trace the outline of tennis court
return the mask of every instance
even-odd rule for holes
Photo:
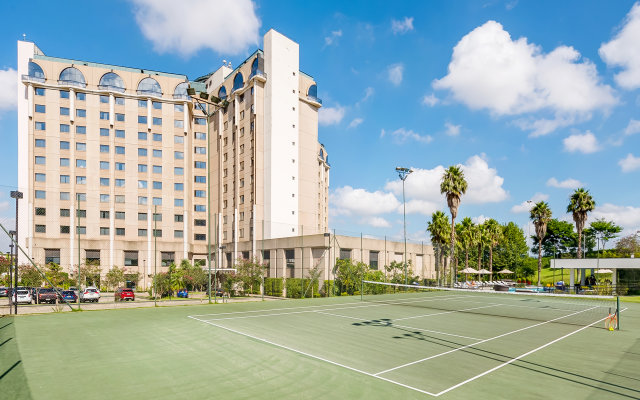
[[[94,398],[110,398],[123,391],[134,397],[172,398],[182,394],[189,398],[264,398],[275,399],[332,397],[343,398],[463,398],[533,398],[558,394],[573,399],[640,398],[640,321],[637,304],[622,303],[621,330],[612,332],[603,328],[613,301],[569,298],[439,291],[423,293],[408,292],[352,297],[162,308],[97,311],[15,318],[15,331],[21,364],[6,375],[20,375],[7,382],[28,382],[30,398],[60,398],[89,390]],[[46,368],[42,361],[49,359],[69,368]]]

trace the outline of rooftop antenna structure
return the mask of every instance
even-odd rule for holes
[[[26,41],[26,34],[24,33],[22,34],[23,38],[23,41]]]
[[[229,61],[227,66],[230,68],[232,68],[232,63],[230,62]]]
[[[227,64],[227,60],[225,59],[223,59],[222,62],[223,66]]]

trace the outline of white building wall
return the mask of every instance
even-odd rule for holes
[[[265,239],[284,236],[298,235],[298,125],[298,101],[299,45],[274,30],[270,30],[264,37],[266,82],[265,91],[264,141],[265,157],[264,161]]]

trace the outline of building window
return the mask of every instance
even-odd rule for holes
[[[174,158],[177,159],[184,159],[184,153],[179,151],[175,151],[174,154]]]
[[[146,196],[138,196],[138,204],[141,205],[147,205],[147,200],[148,200]]]
[[[102,210],[100,212],[100,218],[103,219],[109,219],[110,217],[110,211],[106,211]]]
[[[79,101],[85,101],[86,99],[86,94],[81,92],[77,92],[76,95],[76,99]]]
[[[86,126],[76,126],[76,134],[86,134]]]
[[[43,88],[35,88],[35,95],[38,96],[44,96],[45,94],[45,89]]]
[[[176,175],[180,175],[180,176],[184,175],[184,169],[181,167],[174,167],[174,174]]]
[[[86,118],[86,110],[84,109],[76,109],[76,116],[80,118]],[[108,116],[108,113],[107,114]],[[108,120],[108,117],[107,118]]]
[[[86,143],[78,142],[76,144],[76,150],[79,151],[86,151]]]
[[[115,104],[118,105],[125,105],[125,99],[120,97],[115,97]]]
[[[46,216],[46,208],[42,207],[36,207],[35,210],[35,215],[38,216]]]
[[[39,147],[42,148],[46,147],[46,140],[44,139],[35,139],[35,147]]]
[[[153,141],[162,142],[162,134],[155,133],[152,135],[152,139]]]
[[[153,173],[162,174],[162,166],[157,165],[153,165],[152,173],[153,171]]]
[[[174,183],[174,190],[177,191],[183,191],[184,189],[184,184],[182,183]]]
[[[123,211],[116,211],[115,214],[115,219],[124,220],[125,218],[125,212]]]
[[[115,235],[118,236],[124,236],[125,234],[125,228],[115,228]],[[126,262],[125,260],[125,264],[126,266]]]
[[[99,97],[100,103],[107,104],[109,103],[109,96],[107,95],[100,95]]]
[[[70,200],[70,193],[68,192],[60,192],[60,200]]]
[[[141,157],[146,157],[147,155],[147,149],[145,148],[138,148],[138,156]]]
[[[204,118],[195,118],[194,121],[195,124],[198,125],[206,125],[206,119]]]
[[[157,117],[153,117],[152,123],[156,126],[161,126],[162,124],[162,118]]]
[[[156,190],[162,190],[162,182],[160,181],[153,181],[152,188]]]
[[[70,217],[70,209],[60,209],[60,217]]]
[[[125,179],[115,179],[114,182],[116,187],[124,187],[125,185]]]
[[[206,212],[206,206],[204,205],[194,205],[194,211],[197,212]]]
[[[153,149],[152,153],[153,155],[153,157],[160,158],[162,157],[162,150],[158,149]]]
[[[35,176],[35,181],[38,182],[45,182],[46,180],[46,175],[43,173],[36,173]]]
[[[100,194],[100,202],[104,203],[108,203],[110,200],[110,195],[108,194]]]
[[[174,222],[183,222],[184,220],[184,216],[181,214],[175,214],[174,217]]]
[[[194,234],[194,240],[198,241],[202,241],[206,240],[206,234],[199,233],[195,233],[197,234]]]
[[[86,160],[82,159],[77,159],[76,162],[76,167],[79,168],[86,168]]]
[[[86,198],[86,193],[77,193],[76,196],[77,200],[80,201],[84,201],[88,200]]]
[[[174,104],[174,112],[184,112],[184,108],[183,104]]]
[[[70,125],[66,124],[60,124],[60,132],[63,133],[69,133],[70,131]]]
[[[160,221],[161,223],[162,219],[162,214],[160,213],[153,213],[153,221]]]
[[[163,267],[167,267],[174,263],[175,261],[175,253],[173,252],[161,252],[161,264]]]
[[[109,170],[110,166],[108,161],[100,161],[100,169],[103,170]]]
[[[197,183],[206,183],[206,176],[194,176],[194,182]]]
[[[35,164],[40,165],[45,165],[46,163],[46,158],[43,156],[35,156]]]
[[[69,91],[62,91],[61,89],[60,94],[60,98],[65,99],[69,99]]]
[[[162,230],[160,229],[153,229],[153,237],[162,237]]]
[[[45,122],[35,122],[35,130],[42,130],[42,131],[46,130],[46,126]]]
[[[35,112],[40,113],[44,113],[46,112],[46,108],[45,105],[41,105],[37,104],[35,106]],[[67,113],[66,115],[68,115]],[[67,109],[68,111],[68,108]]]
[[[194,190],[194,197],[206,198],[206,192],[203,190]]]
[[[138,266],[138,252],[136,251],[124,251],[124,265],[127,266]],[[118,229],[120,228],[115,228]]]
[[[194,153],[197,154],[206,154],[206,147],[194,147]]]
[[[123,130],[115,130],[115,137],[118,138],[125,138],[125,131]]]
[[[340,251],[340,256],[339,258],[343,260],[351,259],[351,255],[352,249],[347,249],[341,248]]]
[[[162,108],[162,104],[161,102],[153,101],[152,102],[152,108],[154,109],[161,110]]]
[[[147,132],[138,132],[138,140],[145,141],[147,140]]]
[[[60,264],[60,249],[45,249],[45,264]],[[61,233],[69,233],[68,229],[67,230],[67,232],[62,232],[62,226],[61,228]],[[65,228],[70,228],[68,226]]]
[[[60,229],[60,233],[63,234],[69,234],[70,232],[70,226],[62,226],[61,224]]]
[[[148,233],[147,230],[148,229],[138,229],[138,236],[141,237],[146,237]]]
[[[68,158],[60,158],[60,166],[62,167],[66,167],[70,166],[70,159]]]
[[[197,226],[206,226],[206,220],[204,219],[195,219],[194,221],[194,225]]]
[[[147,100],[138,100],[138,107],[142,108],[146,108],[147,106]]]
[[[202,132],[195,132],[195,134],[194,136],[196,140],[206,140],[206,133]]]
[[[62,184],[66,184],[70,183],[70,176],[68,175],[60,175],[60,183]]]
[[[110,182],[108,181],[111,179],[107,178],[100,178],[100,185],[103,186],[109,186]]]
[[[184,128],[184,121],[182,120],[174,120],[174,127],[177,128]]]
[[[108,237],[109,233],[109,227],[100,227],[100,235],[107,235]]]
[[[125,169],[125,163],[119,162],[115,162],[115,168],[113,168],[117,171],[124,171]]]
[[[153,197],[152,202],[153,205],[160,206],[162,205],[162,198],[158,197]]]
[[[206,169],[206,162],[204,161],[195,161],[194,164],[194,168],[201,169]]]
[[[105,128],[100,128],[100,136],[107,137],[109,136],[109,129]]]
[[[295,250],[293,249],[285,249],[285,257],[286,267],[289,268],[293,269],[295,266]]]
[[[146,164],[138,164],[138,171],[139,173],[143,173],[147,172],[148,169]]]
[[[115,146],[115,154],[121,154],[121,155],[125,154],[125,147],[121,146]]]
[[[147,116],[143,116],[139,115],[138,118],[138,123],[141,124],[147,124]]]
[[[82,185],[86,184],[86,176],[76,176],[76,184]]]
[[[183,144],[184,142],[184,138],[185,137],[176,135],[175,137],[174,135],[174,143],[177,144]]]
[[[116,113],[115,116],[116,121],[120,122],[124,122],[125,120],[125,115],[120,113]]]
[[[179,198],[175,198],[174,201],[174,206],[177,207],[184,207],[184,200]]]
[[[145,213],[139,212],[138,215],[138,221],[147,221],[147,213]]]
[[[182,238],[184,237],[183,230],[174,230],[174,238]]]
[[[370,251],[369,254],[369,265],[371,269],[376,270],[378,269],[379,253],[378,251]]]
[[[109,145],[100,145],[100,153],[109,153]]]
[[[147,189],[148,185],[146,180],[138,180],[138,188],[141,189]]]
[[[86,226],[76,226],[76,233],[79,235],[86,235]]]

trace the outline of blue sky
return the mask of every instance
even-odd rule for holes
[[[495,218],[501,222],[514,221],[527,230],[527,200],[548,200],[555,217],[572,220],[565,212],[569,195],[576,186],[589,188],[598,205],[590,220],[600,217],[619,223],[628,235],[640,228],[640,39],[640,6],[632,1],[442,1],[438,2],[326,1],[321,2],[166,0],[123,0],[108,2],[67,1],[64,6],[51,1],[3,2],[0,7],[0,132],[6,153],[0,160],[0,221],[12,222],[13,204],[8,202],[8,191],[17,184],[15,83],[16,42],[24,33],[49,55],[188,74],[192,79],[218,68],[224,58],[237,65],[261,45],[262,35],[272,27],[300,44],[300,68],[315,78],[324,105],[320,113],[319,139],[328,149],[331,165],[331,226],[341,233],[402,237],[402,191],[394,167],[405,166],[416,170],[407,180],[407,234],[414,240],[426,239],[425,227],[432,211],[447,207],[438,185],[443,167],[461,163],[471,186],[463,198],[458,217]]]

